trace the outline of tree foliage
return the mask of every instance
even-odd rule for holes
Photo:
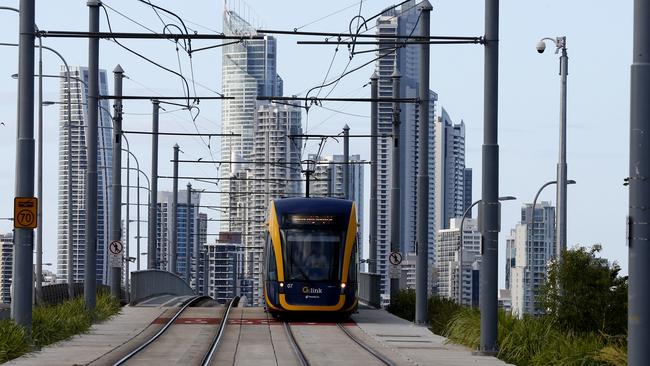
[[[562,261],[555,261],[550,264],[549,271],[546,282],[539,290],[538,300],[543,308],[563,328],[580,332],[600,332],[612,335],[625,334],[627,326],[627,276],[623,277],[619,276],[620,268],[616,263],[610,264],[606,259],[598,257],[601,247],[596,245],[591,248],[579,247],[563,252]]]

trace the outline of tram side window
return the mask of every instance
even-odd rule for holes
[[[267,235],[267,253],[270,253],[267,257],[268,279],[270,281],[277,281],[277,269],[274,250],[271,240],[270,235]]]
[[[355,241],[351,255],[351,257],[348,276],[349,280],[347,281],[355,283],[357,282],[358,270],[358,245],[358,240],[355,239]]]

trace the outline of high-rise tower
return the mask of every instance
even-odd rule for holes
[[[416,197],[416,183],[418,160],[418,133],[420,129],[419,108],[417,104],[409,103],[402,103],[400,117],[400,185],[401,189],[399,201],[402,205],[400,211],[400,250],[404,255],[415,252],[417,202]],[[379,77],[378,84],[380,97],[392,97],[392,74],[397,69],[401,75],[400,86],[400,98],[418,98],[420,74],[419,65],[420,46],[412,44],[396,49],[394,40],[383,38],[378,41],[385,41],[386,45],[380,45],[377,57],[384,56],[376,62],[375,71]],[[388,255],[390,251],[390,205],[392,146],[392,139],[379,138],[378,143],[378,160],[377,199],[378,208],[377,257],[378,261],[377,270],[382,276],[381,287],[382,303],[386,304],[390,292],[388,274]],[[398,8],[387,11],[377,19],[377,35],[420,35],[419,16],[416,1],[412,0],[403,4]],[[434,181],[429,179],[429,227],[428,232],[430,269],[433,264],[436,233],[434,227]],[[379,127],[378,134],[392,134],[393,102],[380,102],[378,108]],[[429,90],[429,125],[433,123],[435,108],[438,97],[435,92]],[[430,143],[428,158],[430,172],[434,171],[433,143]],[[433,142],[434,129],[429,128],[429,141]]]
[[[222,112],[222,133],[240,135],[222,138],[221,151],[222,160],[233,162],[220,167],[220,176],[229,180],[221,186],[226,192],[221,198],[223,206],[227,207],[221,215],[226,219],[221,226],[223,232],[241,233],[244,259],[242,289],[252,288],[247,299],[251,305],[261,305],[261,245],[265,228],[263,224],[270,200],[300,191],[300,142],[289,140],[286,135],[301,133],[301,110],[297,107],[256,101],[258,96],[283,95],[283,81],[277,73],[277,43],[274,37],[266,36],[261,39],[247,39],[243,42],[222,47],[222,80],[224,94],[236,98],[224,101]],[[255,28],[238,9],[246,8],[244,1],[237,1],[231,8],[226,2],[223,16],[224,34],[242,36],[257,35]],[[267,164],[272,161],[278,164]]]
[[[111,216],[112,152],[113,143],[112,122],[110,117],[108,100],[100,100],[98,133],[97,170],[97,213],[85,212],[85,179],[87,164],[87,140],[88,86],[88,68],[79,67],[70,67],[70,85],[67,84],[66,71],[62,69],[60,87],[59,168],[57,263],[57,275],[63,279],[67,278],[68,232],[72,229],[73,247],[73,280],[78,283],[84,280],[85,230],[85,216],[91,214],[97,215],[97,254],[96,279],[98,283],[107,283],[107,260],[106,249],[109,238],[109,220]],[[108,95],[107,71],[99,70],[99,95]],[[72,176],[72,223],[68,222],[68,176]],[[68,87],[70,87],[72,127],[68,129]],[[72,156],[68,152],[68,134],[71,130]],[[68,172],[68,162],[72,159],[72,170]]]
[[[435,117],[434,128],[434,143],[435,155],[433,177],[435,188],[435,220],[436,230],[449,229],[450,219],[456,217],[462,217],[466,202],[465,197],[466,181],[465,176],[466,172],[465,165],[465,128],[463,120],[458,124],[454,124],[445,109],[442,108],[440,116]]]

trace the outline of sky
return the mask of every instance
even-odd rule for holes
[[[628,175],[630,65],[632,61],[632,2],[550,0],[530,1],[502,0],[500,4],[499,88],[499,195],[513,195],[519,199],[502,203],[500,243],[500,288],[504,282],[505,237],[520,220],[522,204],[530,203],[541,185],[556,178],[559,132],[559,60],[551,43],[540,56],[534,46],[542,37],[566,36],[569,59],[567,152],[568,178],[578,182],[568,188],[568,246],[602,244],[602,256],[619,263],[627,274],[627,249],[625,239],[625,222],[628,196],[622,180]],[[481,198],[481,151],[483,124],[483,47],[479,45],[431,45],[430,86],[439,95],[438,113],[443,106],[455,122],[466,122],[466,165],[474,169],[473,198]],[[347,32],[349,21],[360,12],[367,18],[394,4],[385,0],[340,0],[334,1],[284,0],[278,1],[248,0],[248,6],[229,0],[230,6],[266,29]],[[278,36],[278,73],[284,80],[284,95],[303,95],[309,88],[321,84],[331,63],[328,80],[341,74],[349,60],[344,46],[336,53],[333,46],[298,45],[294,36]],[[9,76],[17,72],[18,48],[1,46],[0,71],[0,137],[0,153],[6,163],[0,165],[0,218],[12,216],[15,181],[16,111],[16,81]],[[158,63],[190,77],[193,70],[197,95],[212,96],[221,89],[221,52],[218,48],[193,54],[191,66],[186,54],[177,54],[175,43],[162,40],[123,40],[124,44]],[[113,41],[100,40],[100,67],[110,72],[119,63],[125,71],[124,94],[182,95],[181,79],[121,49]],[[56,105],[44,108],[44,195],[43,199],[44,263],[56,263],[59,111]],[[431,35],[481,36],[484,32],[484,2],[474,0],[432,1]],[[303,118],[303,127],[308,133],[338,134],[346,123],[354,134],[369,133],[369,104],[331,102],[311,109]],[[36,1],[36,23],[41,30],[88,30],[87,2],[82,0]],[[159,119],[162,132],[221,132],[221,104],[207,99],[200,104],[201,113],[193,124],[188,112],[169,105]],[[162,33],[162,22],[149,6],[134,0],[104,0],[113,31],[149,32],[135,22]],[[222,31],[223,1],[194,0],[190,2],[155,2],[180,15],[191,29],[203,34]],[[219,141],[187,137],[160,136],[159,175],[172,175],[172,146],[177,142],[183,152],[180,159],[220,158]],[[42,43],[59,51],[70,65],[87,65],[87,40],[44,38]],[[124,130],[151,130],[151,104],[147,101],[124,101]],[[369,87],[364,87],[373,71],[373,64],[343,78],[331,96],[369,97]],[[18,43],[18,13],[0,10],[0,42]],[[150,172],[150,136],[128,135],[132,152],[137,156],[142,170]],[[180,165],[180,175],[215,176],[214,165]],[[43,74],[58,74],[62,62],[48,51],[43,55]],[[58,100],[59,80],[46,77],[43,91],[45,100]],[[369,141],[361,140],[351,143],[351,153],[370,160]],[[350,69],[374,58],[372,53],[356,55],[350,62]],[[325,145],[324,154],[342,153],[342,145],[330,140]],[[555,204],[555,190],[551,185],[539,198]],[[12,221],[0,219],[0,232],[12,231]],[[171,190],[171,181],[160,179],[159,190]],[[218,204],[215,196],[203,195],[203,204]],[[193,48],[211,45],[215,41],[194,41]],[[195,188],[215,189],[207,183],[192,182]],[[106,17],[101,12],[101,31],[108,31]],[[3,1],[2,6],[18,7],[18,0]],[[317,145],[308,145],[304,155],[316,152]],[[208,231],[214,233],[218,229],[215,224]],[[369,187],[369,168],[365,176]],[[349,114],[334,113],[332,108]]]

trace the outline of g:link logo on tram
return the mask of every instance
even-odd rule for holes
[[[322,289],[318,288],[311,288],[307,286],[304,286],[302,289],[302,293],[305,294],[322,294]]]

